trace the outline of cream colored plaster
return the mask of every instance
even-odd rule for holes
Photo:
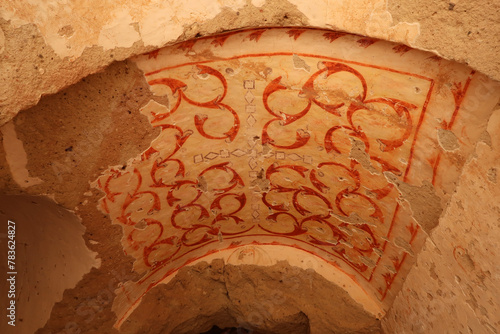
[[[27,155],[24,149],[22,141],[17,138],[14,122],[9,122],[0,128],[0,131],[3,137],[3,144],[6,155],[6,159],[10,169],[13,178],[16,183],[23,188],[25,188],[44,182],[39,178],[35,177],[35,178],[29,176],[29,172],[26,167],[28,162]]]
[[[262,7],[266,2],[266,0],[252,0],[252,2],[251,2],[253,6],[258,7]]]
[[[311,26],[327,27],[377,38],[386,39],[397,42],[413,45],[417,38],[420,32],[418,23],[400,23],[394,26],[392,16],[387,10],[387,0],[355,0],[351,1],[339,0],[312,1],[294,0],[290,0],[302,13],[306,15]]]
[[[137,31],[133,26],[133,20],[130,14],[125,10],[117,11],[115,20],[105,25],[101,31],[98,40],[98,44],[102,46],[106,49],[112,49],[116,47],[131,47],[134,43],[140,39],[140,35]]]

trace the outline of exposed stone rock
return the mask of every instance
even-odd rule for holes
[[[438,225],[440,216],[443,209],[440,203],[441,202],[440,197],[436,195],[435,191],[431,183],[427,181],[421,186],[410,185],[399,181],[393,174],[386,172],[385,175],[389,181],[393,183],[401,194],[403,199],[409,203],[413,214],[413,218],[417,221],[421,228],[428,234]]]
[[[458,139],[454,133],[448,130],[444,129],[438,129],[438,140],[440,145],[447,151],[452,151],[458,149],[459,147]]]
[[[311,270],[306,270],[289,266],[285,261],[270,267],[250,265],[225,265],[221,260],[214,260],[210,265],[204,262],[191,267],[181,269],[175,278],[167,284],[158,285],[142,300],[141,304],[121,327],[121,333],[189,333],[196,334],[207,331],[215,325],[219,327],[240,327],[248,329],[255,333],[269,334],[273,333],[381,333],[378,320],[364,311],[340,287],[333,285]]]
[[[72,209],[84,199],[83,193],[87,191],[89,186],[88,181],[109,165],[114,164],[125,164],[132,152],[138,154],[144,150],[156,134],[138,110],[144,103],[152,98],[157,99],[151,95],[142,75],[133,63],[122,62],[111,65],[103,72],[91,76],[57,94],[44,98],[38,105],[23,112],[13,123],[17,135],[29,157],[27,167],[30,177],[39,177],[44,181],[27,189],[32,194],[53,194],[58,202]],[[10,177],[8,173],[2,174],[2,178]]]
[[[359,0],[346,2],[316,1],[313,6],[309,2],[301,0],[237,1],[218,2],[206,0],[203,5],[196,1],[185,2],[180,6],[166,2],[158,6],[137,1],[126,5],[96,1],[84,5],[77,1],[70,1],[64,4],[51,4],[39,3],[27,6],[22,2],[5,2],[1,4],[0,30],[6,38],[0,37],[1,73],[2,78],[0,88],[1,95],[0,124],[7,122],[19,111],[35,104],[42,95],[51,94],[110,64],[113,60],[121,60],[171,43],[226,30],[260,26],[311,26],[335,29],[399,42],[427,50],[434,50],[444,57],[466,62],[496,79],[500,79],[500,71],[496,56],[499,47],[497,43],[498,27],[495,23],[499,4],[485,0],[459,4],[450,12],[447,3],[440,3],[435,0],[418,1],[404,0],[393,1],[379,0]],[[88,8],[99,8],[100,16]],[[28,90],[26,82],[34,83]]]

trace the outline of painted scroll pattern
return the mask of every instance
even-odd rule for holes
[[[396,251],[389,241],[396,228],[400,244],[411,246],[421,235],[418,224],[406,217],[410,215],[398,201],[399,192],[386,176],[387,172],[406,182],[419,132],[433,89],[434,79],[364,63],[344,61],[319,55],[282,52],[270,52],[193,62],[162,68],[145,74],[155,94],[168,97],[169,105],[152,104],[143,111],[161,134],[141,157],[124,168],[113,168],[98,179],[97,187],[105,193],[100,205],[113,221],[123,227],[123,245],[126,252],[136,258],[135,270],[145,275],[160,270],[171,272],[189,262],[189,258],[213,252],[223,240],[231,240],[231,247],[260,243],[261,237],[273,237],[273,243],[302,249],[323,258],[357,280],[372,281],[379,299],[384,300],[409,252]],[[447,126],[451,127],[471,78],[455,85],[455,110]],[[267,30],[261,29],[237,34],[245,43],[258,43]],[[228,39],[238,33],[229,33],[208,40],[213,48],[223,48]],[[351,35],[334,32],[320,32],[327,44]],[[370,48],[378,40],[358,38],[357,44],[360,49]],[[292,29],[284,32],[293,40],[301,39],[305,29]],[[189,41],[173,47],[189,53],[197,41]],[[417,93],[403,89],[383,88],[385,84],[418,87]],[[391,51],[403,55],[412,49],[398,46]],[[156,59],[157,53],[148,56]]]

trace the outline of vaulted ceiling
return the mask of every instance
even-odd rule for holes
[[[491,80],[467,67],[406,46],[335,31],[289,28],[268,28],[237,31],[183,42],[134,58],[155,97],[141,108],[141,112],[160,133],[147,150],[122,166],[109,167],[92,185],[104,194],[98,207],[113,223],[121,226],[123,251],[135,259],[134,269],[142,279],[123,284],[113,305],[119,327],[154,287],[170,281],[177,271],[184,266],[219,257],[233,264],[272,265],[282,259],[303,268],[312,267],[327,279],[341,286],[370,313],[380,317],[389,308],[427,235],[437,224],[442,211],[454,190],[463,165],[485,129],[487,120],[496,101],[493,95],[485,100],[483,92],[497,89]]]
[[[408,333],[494,333],[500,324],[500,268],[495,261],[498,252],[500,141],[499,82],[500,74],[498,29],[499,2],[483,0],[464,2],[395,0],[307,1],[302,0],[88,1],[14,1],[0,3],[0,157],[0,248],[14,237],[6,228],[16,224],[16,296],[16,328],[18,333],[201,333],[215,325],[271,334],[334,333]],[[12,326],[2,320],[0,332],[10,333]],[[0,298],[0,305],[5,308],[10,299]],[[0,267],[6,273],[6,261]]]

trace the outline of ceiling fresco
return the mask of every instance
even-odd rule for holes
[[[120,325],[150,289],[174,274],[179,268],[220,251],[235,250],[250,245],[280,246],[311,254],[344,274],[386,311],[427,235],[437,223],[443,205],[454,190],[456,180],[467,156],[481,135],[494,102],[482,98],[493,84],[484,76],[467,67],[406,46],[339,32],[310,29],[272,28],[239,31],[188,41],[137,57],[133,60],[143,72],[157,100],[150,102],[140,110],[161,133],[147,151],[124,166],[110,168],[93,184],[104,193],[99,209],[123,229],[122,245],[125,252],[135,258],[134,270],[144,276],[137,282],[129,282],[120,289],[114,308]]]

